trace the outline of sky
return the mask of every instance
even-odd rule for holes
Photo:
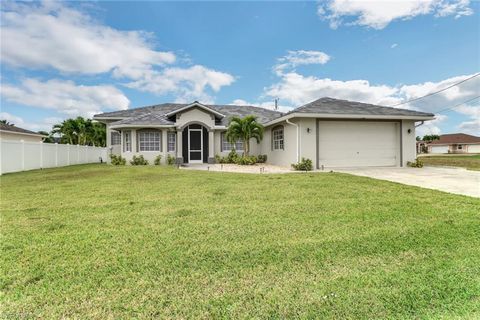
[[[245,104],[272,109],[275,99],[279,99],[280,111],[287,111],[322,97],[329,97],[392,106],[434,92],[471,77],[480,72],[480,2],[463,0],[376,1],[331,0],[316,2],[205,2],[137,2],[21,2],[1,1],[1,37],[0,118],[31,130],[50,130],[52,125],[67,118],[79,116],[91,117],[98,113],[169,102],[189,103],[196,100],[208,104]],[[480,97],[480,76],[437,94],[398,107],[436,113],[436,119],[417,128],[417,135],[463,132],[480,135]]]

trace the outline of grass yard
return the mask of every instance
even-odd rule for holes
[[[480,170],[480,155],[447,155],[443,156],[423,156],[419,158],[424,162],[425,165],[438,166],[444,166],[461,167],[466,168],[470,170]]]
[[[105,165],[78,166],[5,175],[1,179],[1,225],[0,318],[90,318],[95,319],[160,318],[338,318],[405,318],[480,318],[480,199],[337,173],[255,175],[189,171],[163,167],[113,167]]]

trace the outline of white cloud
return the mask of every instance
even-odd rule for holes
[[[65,74],[109,74],[115,79],[127,79],[129,87],[161,95],[168,94],[177,95],[177,99],[182,101],[190,99],[213,100],[209,91],[217,92],[224,86],[230,85],[234,80],[234,76],[199,65],[188,67],[173,66],[173,63],[179,60],[174,53],[156,50],[153,46],[154,40],[152,34],[142,31],[121,31],[102,24],[94,19],[86,13],[59,2],[45,2],[40,4],[34,3],[12,3],[2,6],[1,17],[1,62],[17,67],[40,69],[51,68]]]
[[[401,100],[393,95],[397,92],[396,88],[385,85],[372,85],[366,80],[354,80],[346,81],[334,80],[327,78],[319,78],[312,76],[304,76],[294,72],[283,74],[279,82],[266,89],[265,94],[271,97],[277,97],[292,104],[296,107],[322,97],[328,97],[372,103],[387,105],[397,103]]]
[[[152,72],[147,78],[126,84],[126,86],[144,91],[151,92],[157,94],[165,94],[172,93],[177,96],[177,102],[190,102],[194,100],[198,100],[204,103],[209,103],[213,102],[213,98],[207,93],[207,89],[217,92],[224,86],[227,86],[234,82],[234,77],[230,74],[210,69],[200,65],[196,65],[188,68],[167,68],[159,72]]]
[[[470,121],[462,122],[458,127],[461,132],[478,136],[480,136],[480,119]]]
[[[335,29],[342,25],[357,25],[370,27],[376,29],[383,29],[391,22],[397,20],[406,20],[421,15],[432,14],[437,17],[443,17],[452,15],[456,18],[473,14],[473,10],[469,6],[471,0],[413,0],[393,1],[387,0],[383,1],[347,0],[331,0],[326,2],[321,2],[318,7],[317,13],[320,18],[329,22],[331,28]]]
[[[13,124],[18,127],[36,132],[41,131],[45,131],[50,132],[54,124],[60,123],[63,119],[55,117],[48,117],[43,119],[38,122],[33,123],[24,121],[24,119],[22,118],[6,112],[0,112],[0,119],[5,120]]]
[[[441,134],[441,130],[439,126],[449,118],[445,115],[438,114],[440,115],[436,115],[435,119],[430,121],[428,121],[416,128],[415,132],[417,136],[423,137],[425,135],[437,135]]]
[[[11,102],[48,109],[53,109],[70,116],[76,116],[80,115],[90,117],[106,109],[121,110],[127,109],[130,102],[126,96],[114,86],[108,85],[100,85],[92,86],[76,85],[73,81],[53,80],[42,82],[36,79],[27,78],[20,85],[2,84],[0,93],[3,98]]]
[[[393,49],[397,47],[398,45],[399,44],[395,43],[391,45],[392,50]]]
[[[320,51],[304,50],[300,50],[296,51],[288,51],[287,55],[284,56],[278,59],[278,64],[274,66],[274,70],[278,75],[283,74],[286,70],[290,70],[294,69],[298,66],[302,65],[319,64],[325,64],[330,60],[330,56],[325,53]]]

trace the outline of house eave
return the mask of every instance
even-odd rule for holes
[[[174,125],[136,125],[134,124],[130,125],[124,124],[126,125],[114,125],[109,128],[112,129],[128,129],[155,128],[176,128],[176,126]]]
[[[347,114],[332,114],[310,113],[303,113],[295,112],[275,119],[271,121],[266,123],[265,126],[269,126],[294,118],[309,118],[332,119],[346,119],[385,120],[412,120],[417,121],[428,120],[432,120],[435,118],[432,116],[417,116],[395,115],[369,115]]]
[[[14,131],[4,130],[0,130],[0,133],[15,134],[23,135],[28,136],[32,136],[45,138],[48,136],[46,135],[40,134],[26,133]]]

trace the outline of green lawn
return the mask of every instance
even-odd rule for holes
[[[480,155],[446,155],[442,156],[423,156],[419,158],[423,161],[425,165],[440,166],[444,166],[461,167],[466,168],[472,170],[480,170]]]
[[[186,171],[163,167],[115,167],[104,165],[83,165],[47,170],[4,175],[1,179],[1,213],[0,318],[91,318],[102,319],[155,318],[229,318],[233,319],[270,318],[397,318],[471,318],[480,318],[480,200],[476,199],[382,181],[336,173],[257,175]]]

